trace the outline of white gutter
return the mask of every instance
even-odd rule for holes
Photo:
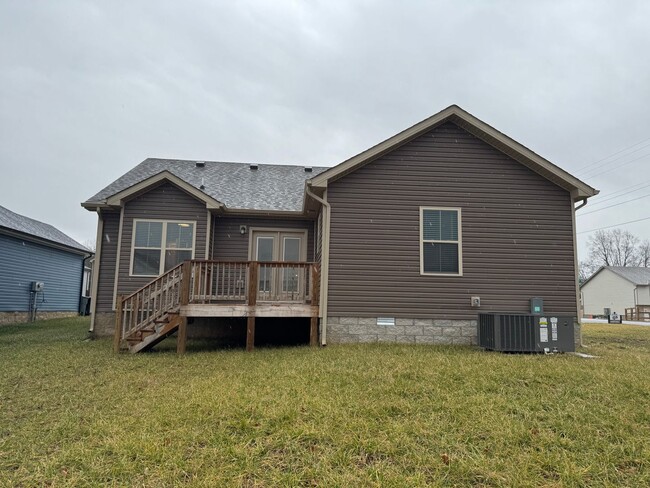
[[[305,190],[307,194],[322,205],[324,210],[323,223],[323,230],[321,256],[321,280],[320,301],[321,323],[321,346],[325,346],[327,337],[327,320],[328,298],[329,259],[330,222],[331,209],[330,205],[326,200],[326,192],[324,195],[325,198],[320,198],[311,191],[307,184]]]

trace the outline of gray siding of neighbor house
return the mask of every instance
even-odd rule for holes
[[[362,317],[391,316],[405,318],[461,320],[475,320],[478,310],[470,308],[470,296],[481,296],[481,311],[525,312],[529,310],[529,297],[544,297],[546,312],[576,316],[576,297],[572,229],[571,198],[567,191],[555,185],[452,123],[446,123],[328,185],[328,199],[332,208],[330,245],[329,316]],[[462,254],[463,276],[420,276],[419,206],[458,207],[462,209]]]
[[[17,237],[0,234],[0,271],[2,278],[0,282],[0,312],[29,312],[31,284],[34,280],[45,283],[44,294],[37,295],[37,306],[39,311],[78,311],[81,287],[83,255],[58,249]]]
[[[113,299],[118,240],[120,212],[102,212],[103,226],[97,289],[96,308],[96,312],[111,312],[113,308]]]
[[[130,272],[132,235],[134,219],[147,219],[196,221],[195,252],[194,259],[205,259],[207,224],[207,210],[205,204],[186,193],[170,183],[164,183],[140,195],[125,203],[119,261],[118,294],[129,294],[153,280],[152,277],[129,276]]]
[[[213,259],[226,261],[249,260],[249,244],[250,232],[252,228],[302,230],[307,230],[307,261],[314,261],[314,222],[310,220],[279,218],[256,218],[223,216],[216,215],[213,219],[212,225],[213,239]],[[242,236],[239,229],[242,224],[247,226],[248,232]]]

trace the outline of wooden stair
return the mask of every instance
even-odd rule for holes
[[[155,325],[152,327],[138,330],[133,334],[125,339],[128,346],[128,351],[134,354],[140,352],[147,351],[163,340],[176,332],[180,327],[182,319],[178,313],[170,313],[162,320],[157,320]]]
[[[189,262],[177,266],[126,297],[121,297],[118,301],[114,342],[114,351],[118,352],[122,349],[126,349],[133,354],[150,349],[160,342],[180,329],[185,330],[186,319],[180,315],[181,295],[187,300],[189,279],[183,282],[183,275],[189,276],[188,266]],[[184,340],[179,340],[179,347],[184,347]]]

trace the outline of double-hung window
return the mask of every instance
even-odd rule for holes
[[[195,232],[195,222],[134,220],[131,274],[141,276],[158,276],[186,260],[192,259],[194,254]]]
[[[461,210],[457,208],[427,207],[420,207],[420,252],[421,256],[420,265],[421,274],[448,275],[462,276]]]

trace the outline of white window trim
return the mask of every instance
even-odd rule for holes
[[[447,207],[421,206],[419,212],[420,228],[419,232],[420,250],[420,275],[429,276],[437,276],[458,277],[463,276],[462,243],[462,221],[461,208],[455,207]],[[458,237],[457,241],[448,241],[426,240],[426,242],[441,243],[456,243],[458,246],[458,256],[459,266],[458,273],[444,273],[424,272],[424,242],[425,242],[423,230],[424,227],[423,216],[425,210],[457,211],[458,217]]]
[[[193,230],[191,254],[191,259],[195,258],[196,245],[197,221],[181,220],[147,219],[133,219],[132,228],[131,254],[129,266],[129,277],[139,277],[148,278],[161,276],[164,272],[166,243],[167,224],[193,224]],[[138,247],[138,249],[160,249],[161,255],[159,273],[151,275],[139,274],[134,274],[133,269],[135,245],[136,225],[139,222],[162,222],[162,226],[161,247],[150,248],[142,247]],[[187,250],[184,247],[182,250]]]

